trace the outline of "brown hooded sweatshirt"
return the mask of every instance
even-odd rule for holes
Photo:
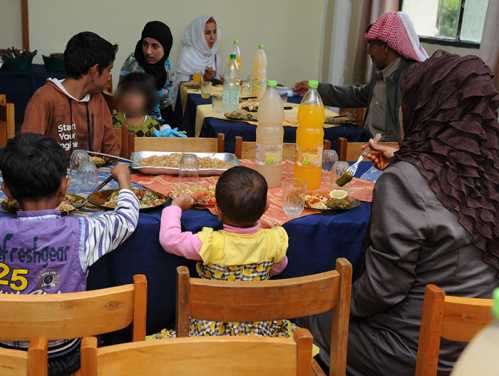
[[[36,91],[27,106],[21,133],[33,133],[44,134],[54,139],[69,153],[75,149],[84,149],[116,155],[119,155],[120,148],[112,126],[112,117],[107,104],[102,94],[87,95],[81,99],[75,98],[68,93],[62,84],[63,80],[49,79],[45,85]]]

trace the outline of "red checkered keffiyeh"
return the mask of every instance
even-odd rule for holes
[[[400,55],[411,60],[422,62],[429,58],[425,49],[421,46],[419,38],[409,17],[405,12],[398,12],[392,11],[386,13],[376,20],[364,37],[368,40],[381,40]]]

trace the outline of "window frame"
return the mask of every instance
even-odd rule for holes
[[[418,35],[421,41],[425,43],[457,47],[479,49],[482,42],[479,43],[460,39],[461,35],[464,13],[465,6],[466,0],[461,0],[460,7],[458,23],[457,31],[457,35],[454,39],[442,37],[434,37]],[[404,0],[400,0],[399,10],[402,11],[403,9]]]

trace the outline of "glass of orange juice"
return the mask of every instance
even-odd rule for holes
[[[192,79],[193,83],[200,84],[201,84],[202,80],[202,73],[200,72],[195,72],[192,77]]]

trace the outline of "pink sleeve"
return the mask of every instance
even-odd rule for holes
[[[279,274],[287,267],[288,263],[288,258],[286,255],[280,262],[273,264],[270,274],[272,276]]]
[[[161,219],[159,240],[161,245],[166,252],[189,259],[198,261],[202,259],[199,254],[202,244],[201,240],[190,232],[182,232],[180,218],[181,220],[182,211],[180,207],[172,205],[164,209],[162,213]]]

